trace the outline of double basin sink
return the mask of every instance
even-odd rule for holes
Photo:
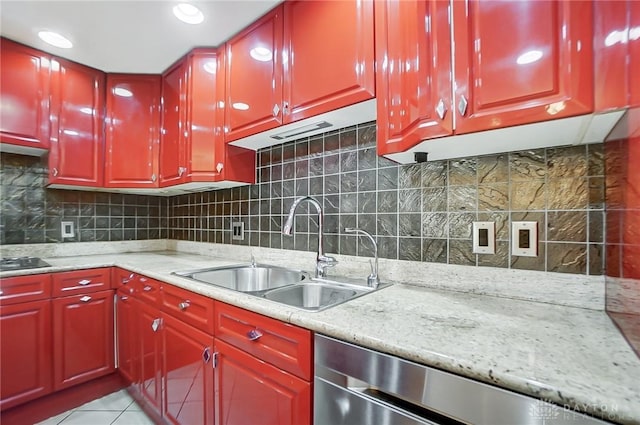
[[[173,272],[175,275],[191,279],[195,281],[229,289],[310,311],[319,311],[342,303],[382,288],[389,284],[379,284],[377,289],[345,280],[338,281],[313,278],[306,272],[277,266],[252,264]]]

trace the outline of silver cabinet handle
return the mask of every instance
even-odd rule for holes
[[[287,102],[283,102],[283,106],[282,109],[283,115],[288,115],[289,113],[289,103]]]
[[[119,298],[124,302],[126,302],[129,298],[128,296],[124,295]]]
[[[209,347],[205,347],[203,351],[202,357],[205,364],[209,362],[211,358],[210,348]]]
[[[446,108],[443,99],[440,99],[437,105],[436,106],[435,110],[441,120],[445,118],[444,117],[446,113]]]
[[[466,112],[468,104],[468,102],[464,95],[462,95],[458,104],[458,110],[461,116],[464,116]]]
[[[276,104],[275,104],[272,110],[274,118],[275,117],[277,117],[280,111],[280,107]]]
[[[152,287],[147,285],[148,286],[144,286],[143,288],[143,291],[148,292],[152,291],[153,288]]]
[[[84,296],[80,298],[80,301],[85,303],[91,300],[92,298],[89,296]]]
[[[186,300],[178,304],[178,306],[181,311],[185,311],[190,305],[190,301],[188,300]]]
[[[219,164],[218,162],[216,166],[216,170],[219,174],[221,172],[224,166],[223,163],[219,162]]]
[[[155,172],[153,175],[152,173],[151,180],[151,181],[155,183],[157,179]]]
[[[159,318],[155,318],[157,319],[154,319],[151,325],[152,328],[154,332],[158,332],[157,331],[160,327],[161,323],[161,319]]]
[[[257,329],[254,329],[248,332],[247,333],[247,338],[251,341],[255,341],[259,339],[263,336],[263,333]]]
[[[130,281],[134,279],[134,273],[132,273],[126,278],[122,278],[121,281],[122,284],[126,284],[130,282]]]
[[[52,173],[54,177],[58,175],[58,170],[57,168],[53,168],[52,171]]]
[[[85,286],[91,283],[91,280],[83,279],[78,282],[79,285],[84,286]]]

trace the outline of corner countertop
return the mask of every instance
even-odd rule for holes
[[[321,312],[308,312],[245,294],[196,282],[171,274],[177,271],[242,263],[247,261],[170,251],[160,251],[44,258],[53,267],[0,273],[0,277],[110,266],[118,266],[241,307],[327,335],[443,370],[566,406],[612,421],[627,424],[640,424],[640,361],[604,311],[409,285],[399,283]]]

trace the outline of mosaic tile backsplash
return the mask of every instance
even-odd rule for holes
[[[169,200],[169,238],[312,251],[317,250],[317,216],[304,205],[299,206],[293,236],[282,235],[281,226],[296,196],[310,195],[319,200],[325,212],[325,250],[330,253],[365,256],[372,256],[373,249],[366,238],[345,234],[344,227],[359,227],[377,236],[380,257],[395,259],[599,275],[603,272],[604,211],[604,182],[603,145],[578,146],[518,152],[402,166],[377,156],[375,122],[360,125],[264,149],[258,152],[257,184],[233,189],[176,196]],[[538,221],[539,257],[518,257],[509,255],[511,221]],[[473,221],[496,221],[496,255],[472,254],[471,230]],[[231,221],[244,221],[245,240],[231,240]]]
[[[325,207],[325,248],[328,253],[370,256],[374,250],[367,239],[344,233],[344,227],[359,227],[377,236],[380,257],[395,259],[600,275],[603,271],[604,211],[604,180],[603,145],[577,146],[510,153],[402,166],[377,156],[375,121],[264,149],[258,152],[257,185],[163,198],[147,196],[45,189],[47,167],[44,159],[2,153],[0,173],[1,206],[0,243],[5,244],[60,242],[60,220],[73,220],[79,230],[75,238],[63,241],[107,241],[165,238],[312,251],[317,249],[317,217],[303,203],[298,210],[293,236],[281,235],[283,221],[296,196],[312,195]],[[539,257],[513,257],[509,254],[511,221],[538,221]],[[496,221],[496,255],[472,254],[471,229],[472,221]],[[244,221],[245,240],[231,240],[232,221]]]
[[[0,157],[0,244],[7,244],[86,241],[113,241],[151,239],[167,238],[167,199],[158,197],[50,189],[44,188],[48,171],[46,159],[42,158],[2,153]],[[61,221],[73,221],[75,229],[75,237],[61,239]]]

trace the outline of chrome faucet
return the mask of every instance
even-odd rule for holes
[[[361,234],[368,237],[371,241],[373,245],[374,249],[374,253],[375,265],[370,262],[371,270],[371,274],[367,278],[367,282],[368,286],[373,288],[377,288],[380,282],[378,275],[378,248],[376,240],[370,233],[364,230],[356,228],[346,228],[343,230],[347,233],[354,233]]]
[[[315,206],[318,216],[318,248],[316,260],[316,271],[315,276],[318,278],[322,278],[326,277],[326,268],[335,266],[338,262],[335,258],[325,255],[324,251],[323,234],[323,223],[324,219],[321,205],[317,200],[309,196],[305,196],[296,199],[291,207],[286,221],[282,229],[282,233],[289,236],[292,234],[294,217],[296,209],[301,202],[306,201]]]

